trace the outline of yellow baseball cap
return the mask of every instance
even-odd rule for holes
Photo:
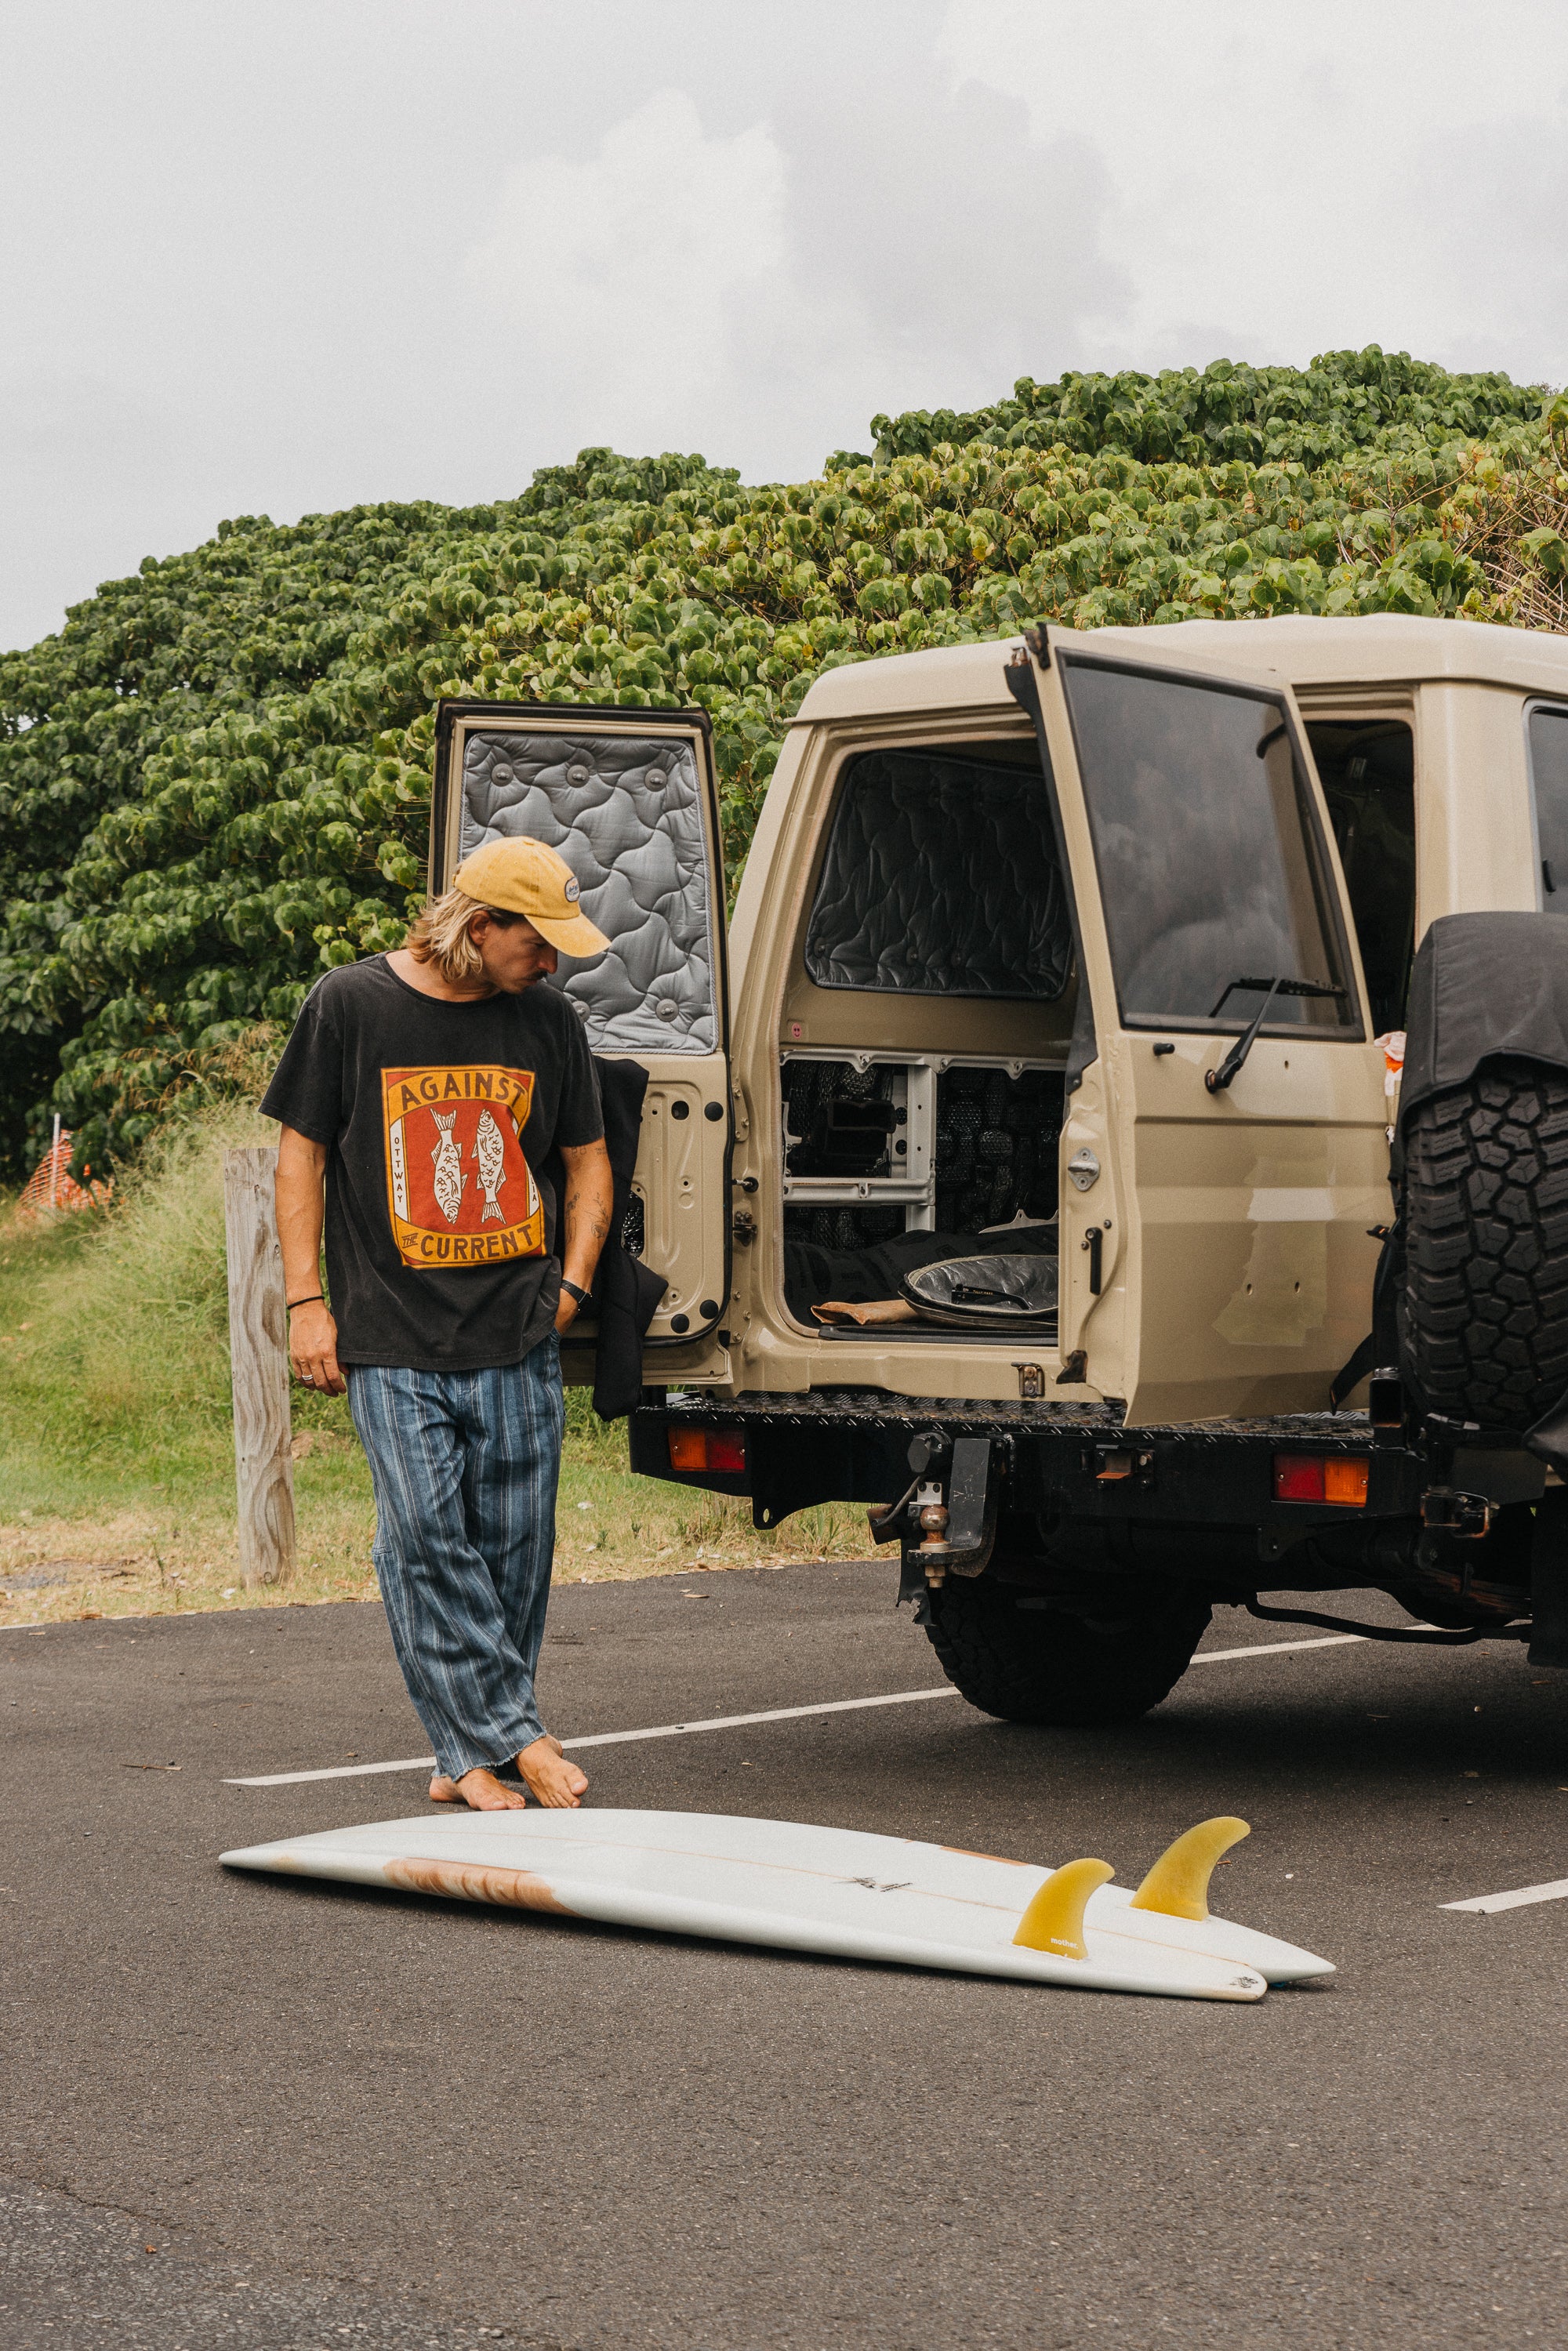
[[[602,953],[611,943],[579,908],[580,884],[558,852],[536,839],[526,836],[492,840],[467,858],[454,875],[455,887],[488,907],[522,914],[549,944],[562,953],[580,959]]]

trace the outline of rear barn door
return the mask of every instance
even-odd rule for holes
[[[1099,650],[1092,639],[1052,640],[1037,685],[1068,841],[1094,1017],[1106,1143],[1119,1183],[1086,1167],[1062,1200],[1063,1345],[1084,1349],[1091,1383],[1103,1356],[1138,1422],[1326,1409],[1330,1380],[1368,1331],[1377,1244],[1368,1231],[1389,1213],[1383,1052],[1373,1033],[1339,859],[1293,697],[1275,675],[1170,667]],[[1082,1264],[1103,1266],[1101,1293],[1083,1282]]]
[[[650,1346],[686,1349],[717,1327],[727,1294],[729,1102],[723,888],[710,725],[705,713],[447,701],[439,711],[430,862],[431,895],[446,888],[465,858],[491,840],[528,835],[559,851],[580,882],[581,908],[612,943],[606,954],[580,961],[562,957],[555,981],[574,1008],[595,1056],[635,1059],[649,1073],[627,1241],[670,1284],[648,1335]]]

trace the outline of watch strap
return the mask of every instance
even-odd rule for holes
[[[580,1308],[585,1307],[590,1301],[591,1292],[563,1276],[559,1286],[576,1301]]]

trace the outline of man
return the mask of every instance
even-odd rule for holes
[[[612,1185],[591,1061],[572,1004],[543,982],[561,954],[592,956],[610,944],[579,909],[579,884],[561,858],[541,841],[522,838],[490,841],[460,866],[453,887],[420,916],[401,950],[329,972],[308,997],[261,1108],[281,1123],[276,1193],[294,1372],[305,1384],[348,1399],[371,1465],[377,1509],[374,1561],[404,1682],[436,1752],[431,1798],[486,1809],[578,1805],[588,1781],[543,1728],[532,1687],[548,1601],[564,1410],[558,1340],[585,1301],[610,1225]],[[545,1164],[556,1151],[566,1171],[559,1220]],[[329,1308],[319,1277],[324,1190]]]

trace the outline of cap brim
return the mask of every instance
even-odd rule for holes
[[[559,952],[578,959],[592,957],[607,950],[611,943],[584,914],[579,913],[568,918],[559,920],[531,914],[527,918],[544,939]]]

